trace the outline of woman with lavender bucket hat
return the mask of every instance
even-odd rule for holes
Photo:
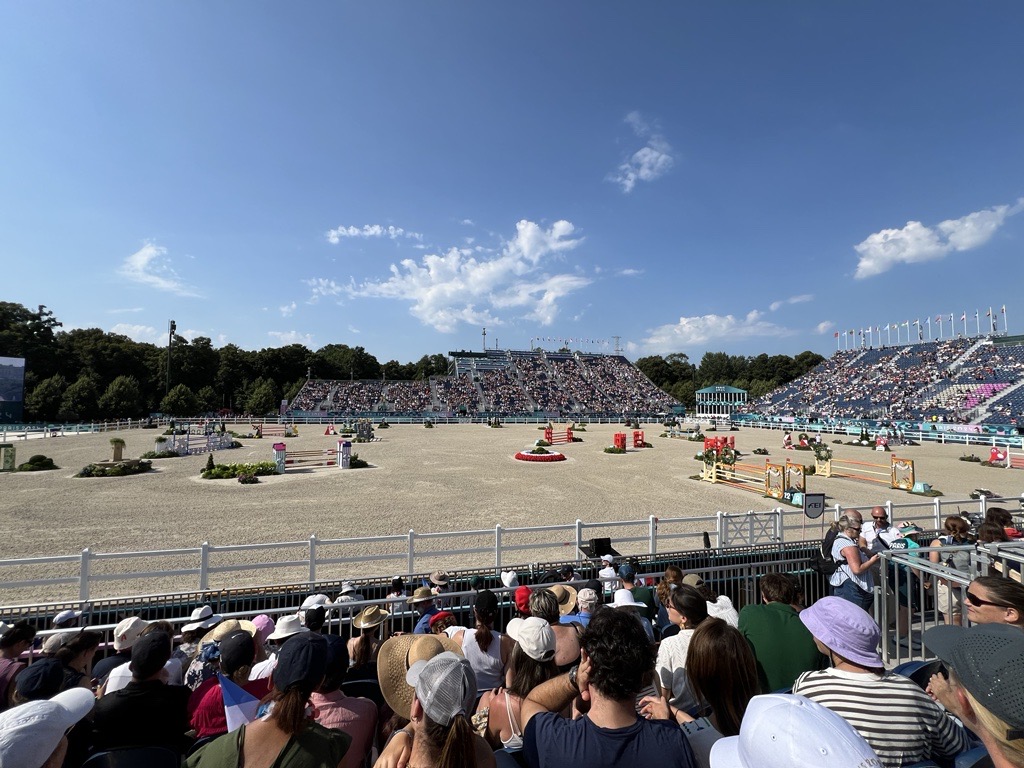
[[[897,767],[930,759],[949,760],[969,747],[967,733],[915,683],[908,678],[885,672],[878,648],[882,632],[869,614],[858,606],[840,597],[825,597],[800,613],[800,619],[811,633],[820,652],[829,658],[831,665],[829,669],[805,673],[796,680],[792,692],[812,700],[842,716],[873,748],[884,766]]]

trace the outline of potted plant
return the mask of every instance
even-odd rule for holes
[[[115,437],[110,439],[110,444],[112,447],[113,453],[112,462],[119,462],[123,460],[123,451],[126,444],[122,438]]]

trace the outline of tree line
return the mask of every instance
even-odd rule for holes
[[[96,328],[63,331],[61,322],[43,305],[33,310],[16,303],[0,302],[0,357],[25,357],[25,419],[33,421],[75,421],[143,417],[155,411],[187,416],[227,409],[239,413],[261,414],[276,411],[281,400],[294,398],[309,374],[320,379],[362,379],[419,380],[448,373],[448,360],[445,354],[425,355],[415,362],[403,363],[393,360],[382,364],[362,347],[331,343],[313,352],[301,344],[250,351],[231,344],[215,349],[210,338],[200,336],[189,340],[175,333],[170,341],[170,367],[167,347],[135,340]]]
[[[231,344],[215,349],[210,338],[200,336],[189,340],[175,333],[171,339],[168,366],[168,347],[142,342],[96,328],[63,331],[60,321],[42,304],[35,311],[17,303],[0,302],[0,357],[25,357],[25,419],[32,421],[79,421],[142,417],[157,411],[183,416],[227,410],[258,415],[276,411],[281,399],[293,400],[309,374],[316,379],[362,379],[421,380],[448,373],[448,357],[443,354],[425,355],[415,362],[380,361],[362,347],[331,343],[313,352],[301,344],[250,351]],[[782,355],[732,356],[722,352],[706,353],[696,367],[684,353],[640,358],[635,364],[656,385],[691,408],[695,403],[695,390],[706,386],[728,384],[747,390],[753,399],[797,378],[825,359],[807,350],[794,357]]]

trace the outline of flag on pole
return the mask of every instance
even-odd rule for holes
[[[241,726],[255,720],[260,702],[257,698],[227,678],[219,672],[217,676],[221,689],[224,706],[228,732],[232,732]]]
[[[991,317],[991,311],[990,309],[987,313],[986,311],[986,317]]]
[[[962,315],[961,320],[963,322],[965,322],[967,318],[966,312],[965,311]]]
[[[839,332],[835,332],[834,335],[835,338],[839,338],[840,335]]]

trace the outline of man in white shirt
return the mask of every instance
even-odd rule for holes
[[[872,553],[878,553],[892,548],[893,542],[904,537],[901,531],[892,525],[888,518],[888,512],[884,506],[875,506],[871,510],[872,525],[862,529],[858,544],[864,549]],[[908,633],[910,624],[910,610],[908,605],[898,605],[892,581],[890,580],[886,597],[888,604],[888,615],[895,616],[898,624],[898,635],[904,636]],[[881,560],[872,567],[876,584],[881,584]],[[894,575],[894,571],[889,569],[890,576]]]

